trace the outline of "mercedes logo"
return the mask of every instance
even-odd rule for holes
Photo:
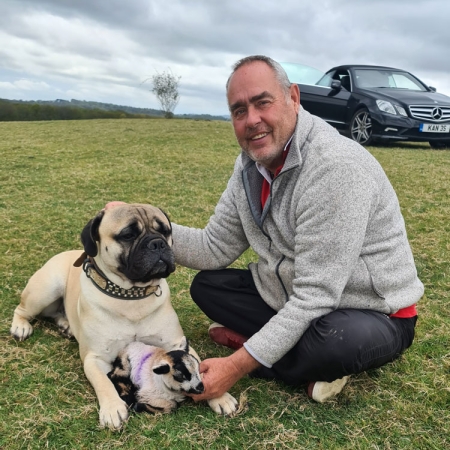
[[[443,112],[441,108],[437,107],[432,110],[431,115],[434,120],[440,120],[442,118],[443,114]]]

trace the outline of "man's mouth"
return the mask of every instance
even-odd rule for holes
[[[268,132],[263,132],[265,133],[260,133],[256,135],[251,137],[250,140],[253,140],[251,141],[257,140],[263,138],[269,134]]]

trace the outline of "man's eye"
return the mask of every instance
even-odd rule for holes
[[[234,117],[238,117],[242,116],[245,112],[245,109],[239,109],[234,111]]]

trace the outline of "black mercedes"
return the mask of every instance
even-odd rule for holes
[[[437,93],[435,88],[429,86],[407,71],[381,66],[357,65],[344,65],[332,68],[324,74],[307,66],[296,64],[282,63],[291,81],[299,84],[301,105],[309,112],[320,117],[352,139],[366,146],[375,142],[406,141],[428,142],[432,148],[450,148],[450,97]]]

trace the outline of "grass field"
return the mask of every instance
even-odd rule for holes
[[[231,173],[238,150],[230,123],[180,120],[123,120],[0,123],[0,297],[2,308],[0,318],[0,449],[159,449],[164,448],[177,449],[445,449],[450,447],[450,151],[431,151],[428,145],[406,144],[393,148],[369,148],[384,167],[399,197],[420,277],[426,286],[426,294],[420,303],[416,342],[401,359],[380,369],[352,377],[342,394],[333,402],[321,405],[310,401],[302,390],[271,382],[244,378],[231,391],[241,402],[241,414],[231,419],[217,416],[204,404],[186,403],[170,416],[133,415],[120,433],[99,429],[96,397],[84,375],[76,342],[61,338],[52,322],[36,321],[34,334],[26,342],[18,343],[9,337],[10,321],[21,292],[31,274],[53,255],[67,249],[80,248],[79,234],[86,222],[110,200],[151,203],[161,207],[178,223],[200,227],[205,225]],[[228,354],[228,350],[216,346],[207,339],[208,320],[193,304],[189,296],[189,284],[195,272],[179,267],[169,279],[173,303],[185,332],[202,358]],[[254,256],[248,251],[235,265],[244,268]]]

